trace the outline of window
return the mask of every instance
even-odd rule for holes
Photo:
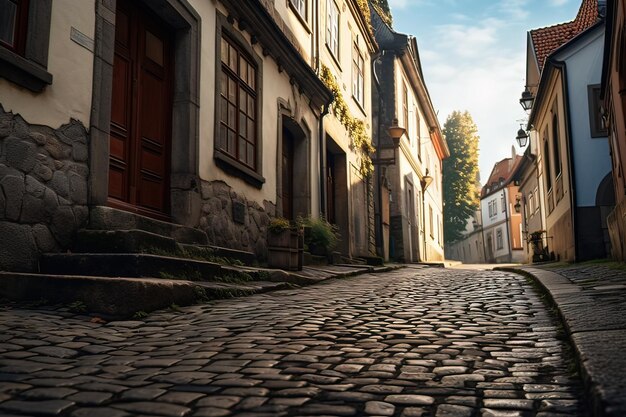
[[[494,198],[494,200],[491,200],[488,204],[489,217],[492,217],[497,216],[497,202]]]
[[[306,20],[307,15],[306,14],[306,0],[289,0],[289,3],[302,19]]]
[[[334,0],[327,0],[327,24],[326,43],[334,57],[338,60],[339,54],[339,9]]]
[[[555,174],[555,178],[561,174],[561,165],[560,156],[559,141],[558,118],[556,113],[553,115],[552,126],[553,153],[553,159]]]
[[[403,119],[404,126],[406,130],[406,135],[408,139],[409,137],[409,129],[408,108],[408,90],[406,84],[403,83],[402,109]]]
[[[590,120],[590,133],[593,138],[608,136],[608,129],[604,122],[602,115],[602,102],[600,98],[600,85],[589,85],[588,90],[589,116]]]
[[[415,132],[417,151],[418,158],[421,162],[421,123],[419,110],[416,106],[415,110],[416,118],[416,134]]]
[[[431,239],[434,239],[434,224],[433,211],[432,206],[429,205],[429,230]]]
[[[353,92],[353,96],[356,101],[362,106],[364,106],[364,60],[363,56],[359,50],[358,45],[355,41],[353,47]]]
[[[52,0],[0,0],[0,76],[32,91],[39,92],[47,85],[52,83],[52,75],[46,71],[48,60],[48,51]]]
[[[503,238],[502,231],[501,229],[497,229],[496,234],[496,239],[497,249],[503,249]]]
[[[538,199],[540,198],[539,194],[538,187],[535,187],[534,192],[534,196]],[[535,212],[539,210],[540,208],[540,200],[538,200],[537,201],[535,204]]]
[[[504,192],[503,195],[501,197],[501,202],[502,212],[506,212],[506,195]]]
[[[534,213],[534,196],[532,192],[530,192],[528,198],[528,208],[527,212],[528,217],[532,216]]]
[[[545,173],[544,171],[544,176],[546,179],[546,187],[549,192],[552,188],[552,180],[551,176],[550,163],[549,144],[547,140],[544,140],[544,154],[543,154]],[[547,133],[546,136],[547,138]]]
[[[20,55],[24,55],[28,23],[28,8],[29,4],[28,0],[0,0],[0,45],[15,52]]]
[[[257,129],[256,116],[257,99],[256,78],[256,67],[250,58],[226,37],[222,35],[221,46],[220,110],[220,116],[219,131],[216,143],[218,148],[226,154],[240,163],[255,171],[257,167],[256,148],[257,143],[256,136]]]

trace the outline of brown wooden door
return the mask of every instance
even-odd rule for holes
[[[285,129],[283,129],[282,148],[282,195],[283,217],[290,220],[294,220],[293,203],[293,173],[294,147],[292,135]]]
[[[117,1],[115,50],[113,72],[109,180],[109,204],[116,207],[163,219],[168,219],[169,199],[169,173],[171,145],[171,116],[172,112],[171,85],[171,44],[166,27],[148,13],[126,1]]]

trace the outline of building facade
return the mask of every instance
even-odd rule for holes
[[[483,187],[481,193],[480,205],[482,220],[482,230],[484,246],[484,255],[487,263],[523,262],[523,252],[521,226],[521,214],[514,209],[520,197],[517,173],[522,160],[521,156],[515,154],[514,150],[511,158],[507,158],[495,164],[489,178]]]
[[[558,260],[577,261],[606,257],[608,248],[606,217],[613,203],[605,195],[605,183],[611,180],[611,168],[606,129],[602,122],[599,97],[604,28],[597,2],[584,0],[576,20],[570,22],[576,29],[575,36],[568,38],[552,50],[546,51],[544,39],[554,32],[562,31],[563,25],[531,31],[529,37],[534,54],[529,60],[534,77],[529,77],[529,87],[535,98],[528,125],[538,134],[537,163],[541,168],[539,175],[544,187],[543,201],[546,209],[546,228],[549,250]],[[540,65],[536,58],[542,56],[544,60]],[[532,85],[533,79],[538,81],[537,85]]]
[[[626,180],[624,176],[626,172],[626,103],[622,92],[626,89],[626,39],[624,35],[626,28],[626,3],[622,0],[608,0],[607,5],[606,28],[602,80],[603,97],[606,110],[605,118],[607,124],[611,153],[613,188],[615,203],[615,208],[608,216],[607,220],[613,257],[618,260],[626,261]]]
[[[70,2],[69,0],[18,2],[17,12],[24,16],[0,47],[0,143],[0,185],[3,191],[0,207],[0,235],[14,237],[12,244],[0,247],[0,270],[35,270],[39,253],[68,250],[77,230],[88,225],[91,210],[102,209],[114,216],[116,212],[129,212],[205,230],[210,244],[253,252],[262,260],[266,254],[265,235],[269,217],[319,216],[327,206],[327,152],[346,153],[333,161],[333,168],[344,173],[343,188],[335,189],[334,196],[351,196],[337,220],[344,239],[343,253],[349,256],[369,253],[368,236],[359,240],[358,233],[369,228],[355,221],[368,218],[364,186],[352,167],[360,166],[359,153],[351,151],[347,131],[332,117],[323,117],[334,95],[321,79],[322,65],[344,68],[334,72],[342,84],[352,85],[350,111],[360,113],[367,133],[371,133],[371,106],[365,86],[370,86],[370,55],[376,48],[363,16],[354,2],[252,2],[182,0]],[[333,138],[333,146],[322,145],[328,136]],[[361,53],[355,68],[349,64]],[[332,3],[340,15],[329,12]]]
[[[388,216],[380,216],[379,227],[384,231],[379,242],[379,253],[383,256],[406,262],[421,262],[440,261],[444,259],[443,224],[442,162],[450,154],[423,78],[417,43],[415,37],[395,32],[373,10],[372,23],[381,54],[375,65],[376,77],[373,89],[373,100],[377,115],[375,136],[376,156],[382,162],[377,165],[377,180],[383,187],[379,187],[378,204]],[[406,129],[396,150],[387,129],[396,124]]]

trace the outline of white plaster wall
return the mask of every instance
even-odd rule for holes
[[[71,118],[77,119],[89,128],[91,106],[93,71],[93,53],[69,39],[72,26],[90,38],[94,39],[95,23],[95,1],[55,0],[52,4],[51,16],[50,43],[48,57],[48,71],[53,77],[52,83],[39,93],[32,92],[0,77],[0,102],[6,110],[21,115],[29,124],[39,124],[57,128],[69,122]]]
[[[603,31],[598,28],[591,34],[589,40],[566,59],[571,128],[573,147],[573,157],[577,206],[595,206],[596,194],[599,184],[611,170],[611,161],[608,141],[606,137],[592,139],[590,126],[588,92],[587,86],[601,84],[604,37]]]
[[[200,71],[201,75],[200,108],[200,120],[199,171],[201,179],[208,181],[222,180],[249,199],[258,202],[262,207],[264,199],[276,204],[278,135],[282,134],[279,130],[278,102],[280,97],[288,102],[293,109],[298,108],[298,119],[304,122],[310,130],[310,161],[311,171],[310,182],[312,213],[317,213],[319,204],[319,178],[317,168],[318,128],[317,121],[305,97],[301,96],[290,84],[287,71],[279,72],[275,61],[270,57],[263,57],[261,44],[256,44],[253,49],[262,62],[262,119],[257,122],[262,124],[262,151],[260,152],[262,168],[261,175],[266,179],[261,189],[251,186],[240,178],[229,175],[216,165],[213,158],[214,152],[215,124],[215,98],[217,93],[215,89],[216,71],[216,22],[217,10],[227,16],[225,8],[220,4],[198,0],[190,0],[191,4],[201,16],[202,23]],[[243,31],[242,36],[249,41],[251,36]],[[300,178],[296,181],[306,181]]]

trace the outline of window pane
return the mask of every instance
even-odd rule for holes
[[[244,138],[240,137],[239,140],[239,152],[238,159],[243,162],[246,163],[246,142]]]
[[[227,124],[228,120],[227,116],[228,114],[228,105],[229,105],[226,99],[222,98],[220,105],[220,121]]]
[[[247,82],[249,86],[253,89],[255,89],[256,71],[254,67],[250,65],[248,69],[248,77]]]
[[[232,155],[236,155],[236,140],[235,136],[236,136],[234,131],[229,130],[228,133],[228,147],[227,151]]]
[[[239,107],[241,111],[245,112],[247,107],[247,95],[246,91],[242,88],[240,88],[239,105]]]
[[[228,97],[228,79],[227,75],[223,72],[222,71],[220,78],[220,92],[222,96],[227,97]]]
[[[234,128],[235,128],[236,124],[236,115],[237,111],[235,106],[229,103],[228,108],[228,123],[229,127]]]
[[[249,166],[255,167],[254,146],[250,144],[248,144],[247,147],[247,162]]]
[[[255,116],[254,105],[255,101],[253,97],[252,96],[248,96],[248,105],[247,112],[249,116],[253,117]]]
[[[9,45],[14,46],[15,38],[14,40],[15,30],[15,23],[17,12],[17,5],[9,0],[0,0],[0,41],[1,41]]]
[[[229,62],[229,66],[233,71],[237,72],[237,52],[233,47],[231,44],[229,48],[230,49]]]
[[[248,64],[243,57],[240,57],[240,70],[239,75],[241,79],[245,82],[247,82],[248,74]]]
[[[221,40],[221,60],[222,62],[227,64],[229,61],[228,57],[228,53],[229,49],[227,41],[223,38]]]
[[[242,137],[246,137],[247,139],[247,119],[244,112],[240,112],[239,117],[239,133]]]
[[[218,137],[218,148],[226,150],[226,145],[227,129],[224,125],[220,124],[220,129]]]
[[[254,126],[254,122],[252,119],[248,119],[247,121],[248,127],[247,126],[248,139],[249,141],[254,143],[255,141],[255,136],[254,131],[255,133]]]
[[[231,103],[236,103],[236,99],[237,89],[236,81],[232,79],[229,79],[228,96],[229,101],[233,102]]]

